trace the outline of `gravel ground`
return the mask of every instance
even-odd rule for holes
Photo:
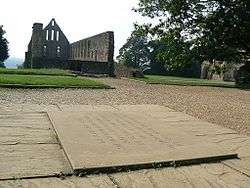
[[[117,89],[106,90],[58,89],[12,89],[0,88],[0,104],[4,105],[17,104],[106,104],[110,105],[117,104],[156,104],[163,105],[178,111],[184,112],[195,117],[233,129],[242,134],[250,135],[250,91],[247,91],[236,89],[223,88],[190,86],[178,86],[156,85],[149,85],[136,81],[121,79],[122,80],[105,78],[103,79],[97,79],[111,86],[115,87]]]

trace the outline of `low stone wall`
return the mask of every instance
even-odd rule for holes
[[[63,61],[59,59],[36,58],[33,58],[31,62],[32,62],[30,66],[25,68],[51,68],[62,69],[66,69],[83,73],[92,74],[106,74],[110,76],[114,76],[114,70],[113,63],[111,62],[95,62],[85,61],[67,60]]]
[[[39,58],[38,58],[33,58],[31,62],[32,62],[30,69],[31,68],[48,68],[65,69],[69,69],[69,64],[67,60],[63,61],[59,59],[58,60],[56,59]]]
[[[97,74],[106,74],[110,75],[112,72],[112,70],[111,63],[105,62],[100,62],[76,61],[69,61],[69,69],[75,71],[82,72],[80,73]]]

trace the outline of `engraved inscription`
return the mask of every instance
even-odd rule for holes
[[[173,142],[171,139],[163,137],[158,130],[153,129],[150,124],[144,122],[138,121],[135,117],[117,113],[107,113],[101,112],[103,113],[94,112],[99,114],[94,116],[90,115],[85,115],[82,124],[88,133],[92,138],[94,140],[98,143],[103,144],[107,144],[111,145],[116,149],[125,149],[126,145],[130,145],[130,146],[134,145],[139,146],[137,145],[156,144],[166,144],[170,147],[173,147]]]

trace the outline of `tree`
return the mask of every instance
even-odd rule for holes
[[[127,41],[119,51],[119,54],[117,58],[119,62],[120,63],[121,63],[128,67],[137,68],[142,68],[147,65],[148,65],[150,60],[149,55],[150,55],[148,47],[148,42],[146,37],[136,30],[134,31],[133,31],[131,35]]]
[[[181,34],[173,32],[169,32],[164,36],[163,36],[159,39],[153,41],[154,44],[152,48],[153,49],[151,53],[152,61],[151,66],[152,70],[155,66],[152,62],[157,62],[157,65],[164,69],[165,73],[168,74],[182,76],[188,76],[199,77],[200,75],[199,57],[195,54],[195,50],[191,50],[192,44],[189,42],[185,42],[182,37],[178,36]],[[163,71],[159,69],[159,74]]]
[[[200,51],[202,55],[208,59],[223,60],[223,61],[232,62],[247,63],[247,61],[250,57],[250,2],[246,0],[220,0],[215,3],[213,10],[206,18],[203,23],[203,31],[202,34],[204,35],[197,40],[197,46],[200,46]]]
[[[3,26],[0,26],[0,67],[5,67],[4,62],[9,56],[8,53],[8,42],[6,38],[4,37],[5,31],[3,30]]]
[[[243,62],[247,63],[249,58],[250,36],[250,4],[249,0],[139,0],[139,7],[135,10],[139,12],[144,16],[147,16],[153,18],[158,18],[159,23],[153,26],[149,24],[144,26],[145,31],[160,38],[167,33],[174,31],[180,33],[180,36],[184,42],[192,42],[192,49],[199,54],[201,59],[210,61],[215,60],[221,60]]]

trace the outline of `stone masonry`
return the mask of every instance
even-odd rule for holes
[[[52,19],[48,25],[43,29],[43,24],[39,23],[33,23],[33,30],[31,40],[28,46],[28,50],[25,54],[24,68],[51,68],[70,69],[76,71],[81,71],[82,73],[99,74],[106,74],[113,75],[113,67],[114,62],[113,58],[114,54],[114,33],[110,31],[93,36],[70,44],[67,38],[62,31],[54,19]]]

